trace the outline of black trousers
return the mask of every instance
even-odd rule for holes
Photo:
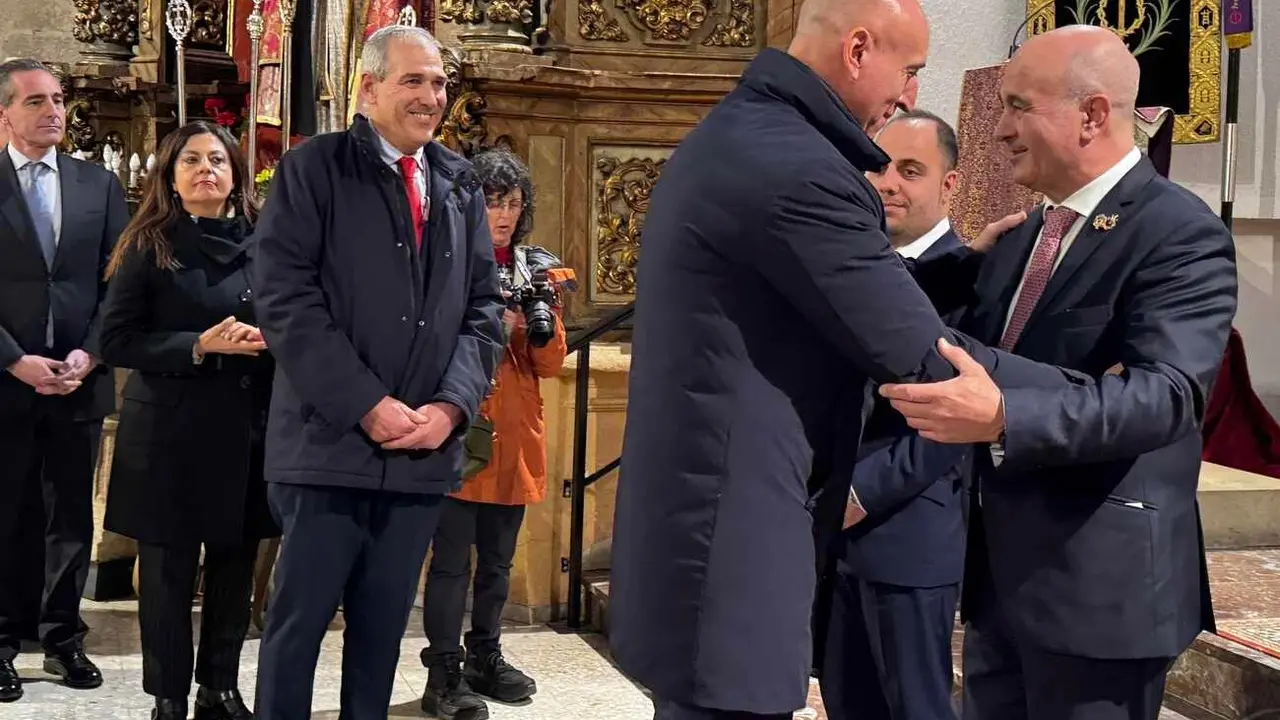
[[[958,584],[932,588],[913,588],[866,582],[843,571],[836,574],[827,637],[825,641],[821,688],[825,709],[830,720],[956,720],[950,697],[954,683],[951,642],[959,589]]]
[[[199,562],[200,546],[195,544],[175,546],[139,544],[139,619],[143,657],[143,688],[146,693],[157,698],[184,699],[190,694],[193,666],[192,625],[192,598]],[[194,661],[195,680],[202,686],[214,690],[237,689],[240,655],[250,619],[253,572],[258,541],[235,546],[209,546],[205,549],[204,584],[198,657]]]
[[[430,645],[424,654],[428,661],[459,653],[468,585],[472,582],[471,563],[471,547],[476,547],[477,562],[474,576],[471,627],[464,638],[468,656],[482,657],[500,649],[501,616],[509,594],[511,569],[519,531],[526,507],[472,502],[445,497],[443,509],[432,543],[432,554],[424,596],[424,630]]]
[[[284,534],[275,570],[275,587],[268,606],[267,626],[260,646],[255,711],[257,720],[305,720],[310,717],[315,672],[321,642],[341,601],[345,620],[340,701],[341,720],[386,720],[396,674],[401,640],[407,626],[425,556],[439,517],[441,496],[408,494],[336,487],[268,483],[268,501]]]
[[[655,711],[654,720],[791,720],[793,713],[771,714],[764,715],[737,711],[715,710],[659,699],[654,700]]]
[[[1050,653],[1017,641],[994,612],[982,612],[966,625],[963,652],[964,677],[963,720],[1157,720],[1160,714],[1167,673],[1175,658],[1103,660]]]
[[[16,657],[24,633],[35,623],[45,650],[78,645],[88,630],[80,615],[80,605],[87,578],[93,532],[92,489],[102,422],[73,420],[65,397],[40,397],[31,412],[16,416],[0,416],[0,633],[0,660]],[[37,578],[26,570],[32,560],[23,553],[37,547],[43,547],[43,588],[38,618],[28,617]],[[22,515],[23,507],[32,507],[32,495],[40,497],[44,518],[43,527]],[[21,534],[25,532],[43,534],[43,544]]]

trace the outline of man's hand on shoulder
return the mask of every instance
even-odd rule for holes
[[[992,249],[1003,235],[1027,220],[1027,212],[1019,211],[990,224],[981,232],[977,238],[967,245],[973,252],[985,253]]]
[[[360,421],[361,426],[372,441],[382,444],[408,437],[426,422],[426,418],[403,403],[389,396],[385,396]]]
[[[444,402],[435,402],[423,406],[417,410],[416,414],[423,419],[409,434],[383,442],[382,447],[388,450],[405,450],[409,449],[426,450],[435,450],[442,446],[464,418],[462,410],[454,405]]]
[[[881,386],[880,393],[904,416],[909,426],[917,430],[920,436],[933,441],[952,444],[962,444],[998,441],[1004,430],[1004,415],[1002,394],[984,368],[962,349],[941,338],[938,343],[939,353],[956,368],[958,375],[952,379],[935,383],[887,384]]]

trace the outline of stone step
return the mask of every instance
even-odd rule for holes
[[[1280,479],[1273,478],[1209,463],[1202,463],[1198,496],[1206,546],[1211,550],[1232,550],[1254,548],[1280,547]]]

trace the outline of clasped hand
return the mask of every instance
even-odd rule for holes
[[[1004,410],[1001,392],[984,368],[967,353],[941,338],[938,342],[938,352],[956,368],[958,375],[950,380],[930,383],[902,384],[884,384],[879,391],[922,437],[933,441],[952,444],[962,444],[998,441],[1004,430]]]
[[[256,356],[267,347],[260,330],[253,326],[237,321],[234,316],[230,316],[200,334],[196,349],[202,354],[236,354]]]
[[[25,355],[8,368],[11,374],[43,395],[67,395],[79,387],[83,379],[97,365],[97,361],[84,350],[77,349],[68,354],[67,358],[61,361],[36,355]]]
[[[441,447],[462,420],[462,411],[449,403],[439,402],[427,404],[415,410],[392,397],[384,397],[361,421],[361,427],[371,439],[387,450],[434,450]]]

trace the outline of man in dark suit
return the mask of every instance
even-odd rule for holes
[[[1100,377],[1096,386],[1058,390],[997,388],[963,352],[947,350],[960,370],[959,378],[937,384],[881,388],[924,437],[947,442],[979,442],[962,610],[965,621],[965,720],[1153,720],[1159,715],[1167,669],[1200,631],[1214,628],[1196,495],[1200,466],[1202,417],[1238,301],[1233,239],[1220,221],[1197,197],[1161,177],[1134,146],[1132,121],[1139,67],[1122,42],[1108,30],[1071,25],[1025,43],[1007,68],[1001,91],[1005,109],[997,132],[1012,154],[1015,180],[1044,194],[1046,202],[991,252],[979,273],[976,305],[962,324],[974,336],[1031,358]],[[986,408],[1002,408],[998,423],[971,422]]]
[[[848,526],[836,542],[830,615],[824,638],[821,683],[824,706],[831,720],[955,720],[950,694],[953,686],[951,639],[963,565],[964,534],[963,489],[969,463],[968,447],[929,442],[916,435],[886,401],[880,401],[869,418],[854,471]],[[912,110],[895,116],[875,138],[892,162],[867,175],[884,204],[889,241],[899,254],[926,262],[962,246],[947,217],[957,181],[957,143],[954,131],[945,121],[926,111]],[[943,318],[950,326],[958,319],[958,310]]]
[[[765,50],[748,67],[739,85],[690,133],[671,157],[652,195],[640,264],[628,411],[615,518],[611,582],[612,649],[622,669],[654,693],[657,718],[786,717],[804,705],[812,663],[811,630],[817,566],[842,524],[867,396],[867,378],[882,382],[950,377],[953,369],[934,349],[947,331],[929,300],[885,239],[882,205],[864,174],[890,161],[868,136],[886,121],[926,59],[927,23],[915,0],[809,0],[802,9],[796,36],[788,52]],[[1005,384],[1088,382],[1061,371],[975,346],[985,366]],[[963,248],[948,258],[972,259]]]
[[[505,305],[498,283],[483,191],[467,161],[431,139],[445,105],[445,72],[437,42],[422,28],[396,25],[377,31],[364,45],[361,97],[369,116],[359,115],[349,130],[314,137],[282,157],[259,228],[254,286],[260,326],[277,364],[267,441],[266,473],[270,506],[285,533],[260,654],[256,702],[258,720],[309,718],[316,659],[328,625],[340,602],[345,615],[341,717],[357,720],[385,719],[404,633],[443,496],[461,486],[464,433],[489,388],[503,344],[501,317]]]
[[[80,600],[87,578],[92,538],[92,484],[102,420],[115,409],[111,372],[98,362],[99,307],[105,293],[104,268],[129,215],[119,180],[104,169],[56,153],[66,127],[63,94],[56,78],[39,61],[19,59],[0,64],[0,121],[9,133],[9,144],[0,155],[0,366],[8,371],[0,375],[0,455],[6,466],[0,476],[0,701],[19,700],[23,691],[13,664],[24,624],[36,619],[21,617],[22,600],[28,588],[19,553],[29,545],[16,536],[26,494],[42,495],[45,515],[44,584],[39,630],[46,657],[43,668],[74,688],[99,687],[103,676],[83,652],[83,638],[88,629],[80,615]]]

